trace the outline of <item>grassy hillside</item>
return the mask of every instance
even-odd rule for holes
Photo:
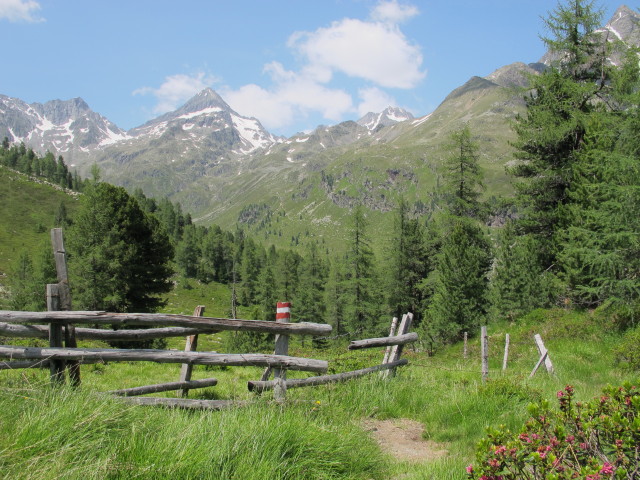
[[[369,134],[352,122],[319,129],[311,134],[300,134],[265,152],[237,160],[214,161],[214,152],[207,152],[206,158],[185,159],[170,151],[159,151],[152,159],[142,160],[134,152],[106,154],[99,162],[106,180],[133,189],[140,186],[150,197],[168,195],[172,201],[178,202],[202,225],[217,224],[226,229],[234,229],[246,208],[260,209],[258,215],[241,225],[258,239],[275,246],[304,248],[310,241],[317,241],[334,251],[343,249],[351,206],[361,202],[366,208],[377,234],[387,235],[392,224],[392,213],[401,195],[422,215],[435,208],[434,200],[450,134],[468,123],[479,148],[487,187],[485,198],[512,194],[511,183],[505,172],[505,164],[512,159],[512,148],[509,143],[515,137],[509,123],[523,107],[515,91],[484,79],[475,77],[452,93],[429,117],[400,123]],[[143,156],[150,152],[137,152]]]
[[[50,245],[49,230],[53,227],[55,216],[61,202],[65,204],[68,212],[71,216],[78,203],[77,197],[64,192],[50,184],[34,182],[25,176],[4,167],[0,166],[0,289],[6,280],[6,276],[14,262],[23,250],[33,254]]]
[[[260,369],[195,367],[195,378],[217,377],[219,385],[190,395],[197,398],[228,398],[251,401],[247,407],[218,412],[187,412],[139,407],[125,407],[98,393],[109,389],[175,380],[180,370],[178,365],[134,364],[109,364],[83,367],[83,388],[79,391],[49,389],[45,371],[0,372],[0,407],[3,413],[0,425],[0,465],[7,478],[25,479],[72,478],[109,478],[350,479],[465,479],[464,466],[472,461],[475,446],[487,427],[502,424],[516,430],[527,417],[527,404],[545,399],[554,404],[556,392],[568,384],[575,386],[577,400],[595,397],[604,385],[639,380],[636,373],[621,370],[615,366],[613,349],[621,337],[605,318],[567,310],[535,311],[518,323],[489,326],[490,381],[483,385],[480,379],[479,348],[477,338],[471,339],[468,359],[462,358],[462,344],[454,345],[430,357],[424,352],[406,352],[411,363],[392,380],[382,381],[376,376],[343,384],[290,390],[285,407],[273,404],[269,393],[256,397],[246,391],[246,381],[260,376]],[[397,457],[376,444],[374,426],[384,419],[409,419],[424,426],[423,440],[445,455],[409,460]],[[296,341],[292,346],[292,354],[330,359],[331,370],[343,371],[378,363],[383,352],[347,352],[345,345],[333,342],[329,350],[314,351]],[[556,377],[541,371],[531,380],[527,378],[538,357],[532,334],[541,333],[556,369]],[[508,370],[501,372],[504,333],[511,334],[511,352]],[[208,335],[207,348],[224,345],[224,337]]]

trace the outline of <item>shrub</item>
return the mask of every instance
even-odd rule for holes
[[[467,466],[468,478],[481,480],[566,479],[600,480],[609,479],[636,479],[640,469],[640,392],[637,387],[627,384],[621,387],[606,387],[602,396],[586,403],[573,401],[573,389],[570,385],[558,392],[559,410],[552,410],[546,400],[529,406],[531,416],[517,436],[503,427],[490,430],[487,437],[480,442],[476,454],[477,464]]]
[[[627,331],[622,339],[615,349],[614,353],[617,364],[631,370],[640,370],[640,327],[635,328],[635,329]]]

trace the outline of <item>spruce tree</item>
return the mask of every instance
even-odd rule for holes
[[[81,205],[74,218],[74,224],[69,230],[67,241],[69,253],[69,265],[75,308],[119,312],[154,312],[166,302],[159,296],[172,288],[170,278],[173,272],[170,263],[173,257],[173,248],[166,234],[154,217],[144,213],[135,199],[122,188],[105,183],[93,183],[81,198]]]
[[[450,227],[442,242],[442,246],[437,258],[437,266],[433,273],[434,291],[426,316],[427,324],[423,330],[437,343],[449,342],[460,337],[463,331],[468,331],[480,325],[488,308],[487,294],[488,272],[491,265],[491,249],[487,236],[473,220],[462,217],[452,217]]]

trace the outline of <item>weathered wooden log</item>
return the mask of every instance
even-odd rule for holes
[[[292,388],[296,388],[308,386],[315,386],[329,383],[345,381],[356,378],[378,371],[387,370],[408,364],[408,359],[401,359],[394,362],[374,366],[363,369],[336,374],[319,376],[302,379],[288,379],[285,383],[287,389]],[[276,383],[275,381],[248,381],[248,387],[249,391],[260,392],[273,389]]]
[[[122,401],[138,405],[154,406],[158,406],[170,408],[191,409],[220,410],[225,408],[241,406],[247,403],[229,400],[203,400],[195,399],[173,398],[145,397],[115,397]]]
[[[389,337],[383,337],[360,340],[350,342],[348,349],[350,350],[379,347],[395,345],[403,345],[414,342],[418,340],[418,334],[414,332],[406,334]]]
[[[0,370],[16,369],[37,368],[49,368],[49,362],[46,360],[40,360],[38,361],[10,361],[6,362],[4,361],[0,361]]]
[[[265,332],[275,334],[298,335],[326,335],[331,333],[332,328],[329,324],[307,323],[280,323],[257,320],[246,320],[206,317],[197,317],[184,315],[139,313],[112,313],[100,311],[38,312],[28,312],[0,310],[0,320],[9,323],[62,323],[85,324],[104,324],[118,326],[134,326],[139,325],[172,326],[237,331]]]
[[[119,340],[124,340],[131,341],[173,337],[180,337],[198,334],[213,333],[219,332],[218,328],[163,327],[165,328],[134,329],[130,330],[117,330],[85,328],[75,328],[76,338],[80,340],[102,340],[106,341]],[[47,339],[49,334],[48,326],[40,325],[25,325],[0,322],[0,336],[27,338],[38,338]]]
[[[106,393],[121,396],[132,396],[143,395],[151,393],[156,393],[175,390],[204,388],[217,385],[217,379],[213,378],[208,379],[183,381],[172,382],[122,389],[110,391]]]
[[[0,345],[0,358],[6,358],[24,360],[36,360],[40,359],[53,360],[77,360],[83,363],[91,363],[113,361],[147,361],[159,363],[188,363],[196,365],[256,366],[284,367],[288,369],[325,373],[329,365],[326,361],[296,357],[261,354],[224,354],[209,352],[193,352],[141,349],[80,349],[25,347]]]

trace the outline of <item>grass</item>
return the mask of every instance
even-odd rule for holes
[[[217,377],[218,386],[191,392],[193,398],[225,398],[251,400],[249,406],[218,412],[192,412],[125,406],[98,393],[106,390],[177,380],[180,366],[145,363],[113,363],[83,367],[83,387],[79,392],[49,388],[46,371],[0,372],[0,469],[7,478],[231,478],[254,479],[341,478],[464,479],[464,466],[472,460],[475,446],[487,427],[502,424],[515,431],[527,419],[527,404],[545,399],[554,402],[556,392],[569,383],[575,386],[578,400],[597,396],[604,385],[639,380],[635,373],[615,368],[612,351],[621,336],[604,321],[588,313],[565,310],[536,311],[518,322],[489,325],[490,381],[481,383],[478,338],[471,338],[468,359],[462,358],[462,345],[453,345],[430,357],[422,352],[406,351],[410,364],[386,382],[375,375],[347,383],[289,390],[285,407],[273,404],[271,392],[257,396],[246,391],[246,381],[259,378],[262,369],[233,367],[217,368],[195,367],[194,378]],[[449,453],[443,459],[414,463],[395,459],[379,449],[361,423],[367,418],[381,419],[408,418],[424,424],[424,438],[443,444]],[[330,360],[333,371],[345,371],[379,363],[380,350],[346,352],[344,341],[321,351],[312,351],[309,341],[293,340],[290,354]],[[540,370],[533,379],[527,378],[539,355],[531,336],[540,332],[556,369],[555,377]],[[505,332],[511,334],[509,369],[501,371]],[[224,334],[201,336],[203,345],[224,345]],[[290,376],[305,376],[299,372],[290,372]],[[179,349],[181,341],[175,340],[174,347]],[[172,392],[157,395],[174,396]]]

